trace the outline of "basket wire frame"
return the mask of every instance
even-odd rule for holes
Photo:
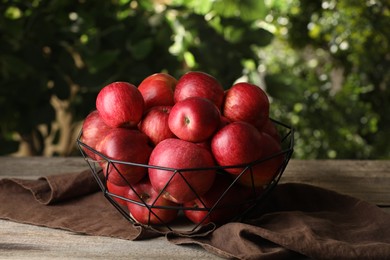
[[[263,202],[278,183],[284,171],[288,164],[294,149],[294,129],[290,126],[271,118],[281,136],[282,150],[279,152],[247,164],[227,166],[221,166],[178,169],[116,160],[109,158],[81,141],[82,129],[78,135],[76,143],[81,153],[88,165],[94,178],[105,197],[129,222],[149,228],[160,230],[162,228],[171,231],[176,231],[172,224],[164,222],[152,209],[161,209],[182,211],[186,210],[207,211],[207,213],[199,223],[187,223],[185,227],[186,231],[193,232],[199,229],[214,210],[221,208],[234,207],[241,205],[234,204],[219,206],[224,197],[234,186],[238,184],[240,177],[249,171],[252,184],[250,188],[252,194],[251,198],[241,203],[246,205],[243,211],[231,218],[230,221],[243,221],[247,217],[256,209],[260,207]],[[225,171],[230,168],[244,168],[234,179],[217,200],[211,207],[207,207],[205,203],[186,179],[182,172],[216,169],[217,174],[230,174]],[[133,187],[120,172],[116,165],[119,164],[139,167],[152,168],[169,171],[173,173],[169,180],[153,202],[149,204],[144,201],[141,195],[137,193]],[[203,207],[184,207],[183,205],[173,206],[162,206],[154,205],[163,194],[170,182],[176,175],[180,175],[185,182],[203,205]],[[285,157],[276,171],[271,181],[259,191],[254,184],[254,179],[252,171],[252,167],[282,155]],[[129,187],[137,196],[139,201],[118,195],[109,191],[106,184],[108,177],[110,167],[114,167]],[[148,220],[148,224],[142,224],[137,222],[131,215],[127,208],[119,204],[116,199],[120,199],[124,201],[148,208],[149,213]],[[160,225],[154,225],[150,223],[150,219],[153,215],[160,221]],[[107,162],[106,172],[104,173],[99,163],[103,161]],[[86,151],[92,152],[100,159],[96,160],[89,157]],[[179,232],[182,232],[181,227]]]

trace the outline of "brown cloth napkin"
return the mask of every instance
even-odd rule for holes
[[[155,237],[160,235],[136,225],[132,225],[121,215],[116,210],[104,197],[96,181],[93,177],[90,170],[86,170],[79,173],[73,173],[58,175],[53,175],[42,177],[36,180],[10,179],[4,179],[0,180],[0,218],[18,222],[53,228],[57,228],[85,234],[106,236],[132,240]]]
[[[311,258],[318,259],[390,259],[390,215],[374,205],[358,199],[314,186],[294,183],[279,184],[269,196],[264,204],[244,223],[233,222],[221,226],[211,231],[206,228],[190,234],[181,234],[170,232],[163,234],[130,223],[105,199],[90,171],[43,177],[36,180],[8,179],[0,179],[0,218],[18,222],[63,229],[85,234],[107,236],[131,240],[146,239],[164,235],[174,244],[198,244],[208,251],[226,258],[249,259]]]

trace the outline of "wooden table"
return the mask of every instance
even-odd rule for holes
[[[168,243],[164,237],[146,241],[133,241],[104,237],[82,235],[66,231],[16,223],[10,221],[0,220],[0,259],[81,259],[149,259],[153,258],[184,259],[220,259],[215,256],[196,246],[178,246]],[[374,203],[390,213],[390,161],[363,161],[341,160],[291,160],[280,182],[302,182],[330,189]],[[11,177],[34,179],[40,176],[46,175],[80,171],[89,168],[81,157],[65,158],[57,157],[53,158],[37,157],[18,158],[12,157],[0,157],[0,178]]]

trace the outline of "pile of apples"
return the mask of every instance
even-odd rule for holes
[[[140,223],[149,225],[166,224],[175,220],[181,210],[189,220],[197,224],[205,224],[210,222],[223,223],[244,210],[247,205],[243,202],[258,192],[273,179],[284,159],[279,133],[269,117],[269,101],[265,92],[257,86],[246,82],[236,83],[225,91],[217,79],[207,73],[196,71],[190,71],[177,80],[169,74],[159,73],[151,75],[144,79],[138,87],[126,82],[114,82],[101,89],[96,98],[96,110],[92,111],[84,120],[80,140],[85,145],[83,149],[86,155],[100,164],[105,176],[105,185],[116,201],[127,209],[132,218]]]

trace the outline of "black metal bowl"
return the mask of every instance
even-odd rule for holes
[[[94,177],[102,191],[106,199],[129,221],[134,224],[138,224],[156,230],[177,231],[181,232],[185,231],[191,232],[195,231],[208,222],[209,218],[215,211],[223,209],[235,209],[235,213],[224,221],[242,221],[249,216],[252,211],[259,207],[261,203],[278,183],[292,155],[294,146],[294,128],[275,120],[272,120],[278,130],[281,137],[282,150],[265,158],[247,164],[224,167],[220,166],[209,168],[176,169],[116,160],[111,159],[81,141],[82,131],[80,131],[77,141],[79,149],[89,166]],[[139,167],[163,169],[172,172],[172,174],[181,174],[183,171],[188,172],[211,169],[216,170],[216,174],[232,176],[225,169],[233,167],[243,169],[236,177],[231,178],[231,182],[216,202],[208,207],[203,203],[204,207],[190,207],[182,205],[172,206],[158,206],[153,202],[148,204],[142,199],[140,194],[138,194],[139,200],[130,199],[126,197],[111,192],[107,187],[108,172],[104,173],[99,164],[103,162],[118,169],[118,165],[125,164]],[[149,223],[142,224],[137,222],[126,207],[117,201],[121,200],[127,203],[136,204],[149,210],[149,220],[152,215],[158,219],[160,217],[153,211],[159,209],[176,210],[179,212],[178,216],[174,221],[167,223],[161,219],[158,225]],[[260,167],[268,161],[277,157],[283,157],[280,164],[275,171],[271,180],[261,187],[256,187],[253,182],[252,167]],[[251,187],[246,187],[248,194],[242,201],[229,203],[220,203],[229,191],[238,186],[242,186],[240,183],[240,178],[247,174],[251,175],[252,183]],[[198,223],[194,223],[185,218],[183,211],[201,211],[205,212],[203,220]],[[92,152],[100,160],[95,160],[88,156]],[[128,184],[130,189],[135,191],[132,185]],[[157,195],[162,196],[164,189]],[[197,198],[201,200],[199,195]]]

